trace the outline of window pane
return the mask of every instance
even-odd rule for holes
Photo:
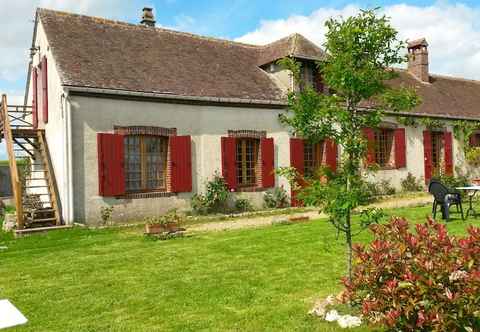
[[[126,190],[130,192],[150,190],[166,189],[166,169],[167,163],[168,141],[167,137],[141,135],[130,135],[124,137],[125,149],[125,168]]]
[[[141,189],[141,160],[140,137],[136,136],[125,136],[124,140],[125,158],[125,168],[126,190],[129,191],[136,191]]]
[[[304,168],[305,176],[310,177],[314,176],[316,171],[322,166],[323,157],[323,153],[324,141],[314,144],[306,142],[304,144]]]
[[[258,152],[259,140],[257,139],[243,138],[245,139],[238,139],[236,146],[236,156],[237,178],[237,183],[241,186],[252,186],[256,185],[256,167]]]
[[[384,167],[390,165],[392,153],[393,141],[394,135],[394,131],[390,129],[380,129],[375,131],[375,161],[379,166]]]
[[[167,141],[165,138],[152,136],[145,136],[144,139],[145,159],[146,185],[146,189],[154,189],[165,188],[165,175],[166,171],[167,151]]]
[[[432,165],[434,169],[434,174],[439,174],[440,168],[441,168],[442,158],[443,152],[442,154],[443,146],[443,133],[437,132],[432,132],[431,136],[432,138]]]

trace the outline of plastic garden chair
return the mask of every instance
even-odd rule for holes
[[[442,213],[442,218],[448,221],[450,214],[450,206],[455,205],[457,209],[457,212],[461,212],[462,220],[465,220],[463,211],[462,202],[462,198],[459,192],[450,189],[446,186],[440,182],[436,180],[432,180],[429,184],[429,193],[433,195],[434,199],[432,210],[433,218],[436,219],[436,213],[439,205]]]

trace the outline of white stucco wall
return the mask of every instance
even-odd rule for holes
[[[98,195],[98,163],[96,134],[100,132],[113,132],[114,125],[125,126],[153,126],[177,128],[178,135],[192,135],[192,170],[193,192],[203,191],[205,182],[211,178],[215,171],[221,172],[221,136],[227,136],[227,130],[267,130],[267,137],[273,137],[275,146],[275,167],[289,166],[289,134],[278,121],[280,110],[236,107],[187,105],[152,102],[71,96],[73,156],[74,174],[73,182],[75,207],[74,212],[75,221],[93,223],[99,222],[100,208],[107,205],[114,205],[114,218],[119,221],[126,222],[141,221],[145,216],[164,213],[172,208],[188,209],[191,193],[181,193],[177,196],[139,199],[125,199],[105,198]],[[255,205],[260,206],[263,202],[263,192],[240,194],[251,198]],[[289,190],[289,186],[286,180],[277,177],[276,182]]]
[[[228,130],[267,130],[267,137],[273,137],[275,144],[275,168],[290,166],[289,132],[278,122],[278,116],[283,110],[218,106],[208,106],[173,104],[159,102],[126,100],[80,96],[70,96],[72,120],[73,176],[74,221],[95,224],[99,222],[101,206],[114,205],[114,219],[119,222],[139,222],[146,216],[162,214],[173,208],[188,209],[191,196],[196,192],[202,192],[206,181],[210,179],[215,171],[221,172],[221,137],[226,136]],[[126,199],[106,198],[98,195],[98,162],[96,134],[100,132],[113,132],[114,125],[123,126],[153,126],[178,128],[178,135],[192,135],[192,171],[193,193],[181,193],[176,196],[138,199]],[[388,180],[395,188],[400,189],[401,180],[405,178],[409,172],[423,181],[424,171],[423,126],[415,128],[406,128],[407,167],[401,169],[381,170],[370,177],[371,181]],[[454,167],[464,169],[461,157],[464,153],[459,147],[459,143],[454,139],[453,147]],[[251,199],[255,205],[260,206],[263,202],[263,192],[237,194]],[[290,188],[285,179],[276,177],[276,185],[282,185],[289,192]],[[395,122],[395,118],[387,118],[386,121]],[[451,126],[446,129],[452,131]]]
[[[66,136],[65,113],[62,106],[64,91],[57,68],[55,61],[42,25],[40,21],[37,27],[37,31],[34,45],[40,49],[32,59],[34,68],[39,64],[44,55],[47,57],[48,92],[48,124],[44,122],[42,109],[39,106],[38,113],[38,128],[45,129],[46,138],[59,193],[59,197],[60,205],[67,201],[67,172],[66,153],[67,149],[66,140]],[[30,77],[30,84],[28,94],[28,105],[32,105],[33,87],[33,79]],[[67,211],[61,205],[63,217],[67,221]],[[41,79],[39,75],[38,79],[39,83]]]
[[[390,182],[392,186],[399,190],[401,189],[401,181],[406,178],[409,172],[420,180],[423,185],[425,177],[424,153],[423,132],[427,130],[425,126],[419,125],[416,127],[407,127],[405,131],[406,139],[406,154],[407,160],[405,168],[380,170],[368,176],[370,182],[386,180]],[[447,125],[444,129],[452,133],[452,151],[454,174],[471,175],[478,172],[467,165],[465,161],[465,155],[463,150],[463,146],[455,137],[453,133],[453,126]],[[395,117],[386,117],[384,120],[392,123],[396,123]],[[398,124],[399,128],[405,126]]]

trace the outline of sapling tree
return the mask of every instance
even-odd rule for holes
[[[331,93],[319,93],[302,82],[300,72],[301,64],[290,57],[283,59],[279,62],[291,71],[298,86],[304,87],[291,92],[288,97],[289,109],[280,119],[296,135],[304,138],[314,144],[328,137],[341,147],[341,167],[334,173],[326,171],[323,176],[309,181],[309,185],[299,193],[299,197],[307,204],[320,207],[322,211],[328,214],[330,222],[341,232],[345,233],[347,248],[348,274],[351,278],[352,262],[352,238],[357,230],[378,219],[380,215],[374,210],[367,210],[361,215],[359,227],[352,228],[352,213],[358,207],[366,203],[365,197],[362,187],[363,180],[362,161],[365,157],[368,143],[363,135],[362,128],[374,128],[379,126],[386,112],[404,113],[419,104],[419,99],[413,90],[403,87],[394,88],[387,82],[398,74],[391,66],[405,62],[407,58],[404,52],[405,42],[398,39],[397,31],[390,25],[389,18],[378,14],[377,10],[364,10],[354,17],[331,19],[326,22],[327,31],[324,46],[327,55],[325,60],[317,63],[319,73]],[[284,170],[284,175],[292,170]]]

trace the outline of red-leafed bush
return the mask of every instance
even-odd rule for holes
[[[371,226],[375,239],[366,247],[356,245],[355,250],[355,263],[352,280],[344,279],[346,290],[344,294],[345,300],[362,307],[364,317],[374,323],[382,324],[391,330],[410,331],[480,331],[480,229],[472,227],[468,228],[468,235],[462,238],[447,235],[446,226],[430,219],[424,224],[416,224],[416,232],[411,232],[407,220],[394,217],[388,224]]]

